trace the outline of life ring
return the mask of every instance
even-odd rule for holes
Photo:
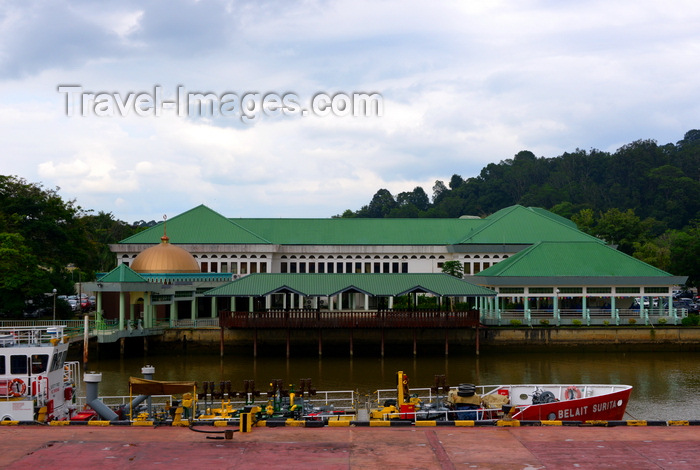
[[[572,385],[567,388],[565,392],[565,399],[567,400],[580,399],[582,396],[581,390],[577,387]]]
[[[10,396],[15,397],[19,397],[25,395],[27,388],[26,384],[21,378],[15,378],[10,381],[8,388],[8,392]]]

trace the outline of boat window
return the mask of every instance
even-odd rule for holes
[[[67,352],[68,351],[62,351],[64,352],[56,353],[53,357],[53,358],[51,366],[51,371],[54,371],[59,369],[63,366]]]
[[[28,372],[27,355],[10,355],[10,373],[14,375],[26,375]]]
[[[2,375],[6,374],[6,360],[4,355],[0,355],[0,375]]]
[[[36,354],[31,356],[32,374],[38,374],[45,373],[47,369],[48,363],[49,355],[45,354]]]

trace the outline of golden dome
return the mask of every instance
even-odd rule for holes
[[[164,235],[161,239],[161,244],[146,249],[136,256],[130,268],[140,273],[196,273],[200,272],[199,265],[193,256],[183,248],[170,244],[168,237]]]

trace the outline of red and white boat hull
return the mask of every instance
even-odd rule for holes
[[[560,401],[543,404],[531,405],[520,408],[513,416],[514,419],[522,420],[577,421],[614,421],[623,419],[632,388],[628,388],[604,395]]]
[[[484,395],[497,394],[509,397],[509,404],[514,408],[510,416],[514,419],[520,420],[559,421],[611,421],[623,419],[632,388],[628,385],[592,384],[562,385],[541,384],[524,384],[520,385],[505,385],[489,387],[483,387]]]

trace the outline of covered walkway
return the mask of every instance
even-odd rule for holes
[[[438,299],[437,308],[443,307],[446,299],[473,300],[484,297],[495,297],[495,291],[446,274],[428,274],[424,273],[412,274],[292,274],[271,273],[267,274],[251,274],[206,292],[204,296],[248,298],[248,312],[274,310],[303,309],[336,311],[349,310],[372,310],[393,309],[395,298],[408,295],[413,299],[413,307],[417,307],[416,296],[424,293]],[[263,306],[254,304],[256,299],[264,301]]]
[[[413,338],[413,350],[416,355],[418,332],[423,329],[444,330],[445,352],[449,349],[448,331],[458,328],[480,328],[479,311],[463,307],[477,304],[480,298],[496,297],[494,291],[446,274],[291,274],[270,273],[266,274],[252,274],[206,292],[205,296],[230,297],[244,300],[245,308],[220,313],[221,328],[251,329],[255,331],[253,355],[257,356],[257,329],[286,329],[286,348],[288,358],[290,354],[290,330],[312,330],[318,337],[318,351],[321,356],[323,347],[322,329],[343,329],[347,331],[350,352],[353,356],[353,333],[359,329],[380,331],[380,350],[383,357],[385,349],[385,329],[405,329]],[[438,299],[433,308],[427,309],[419,307],[418,297],[419,293]],[[408,296],[409,302],[396,309],[395,299]],[[461,301],[458,309],[449,301]],[[478,338],[475,346],[478,352]]]

